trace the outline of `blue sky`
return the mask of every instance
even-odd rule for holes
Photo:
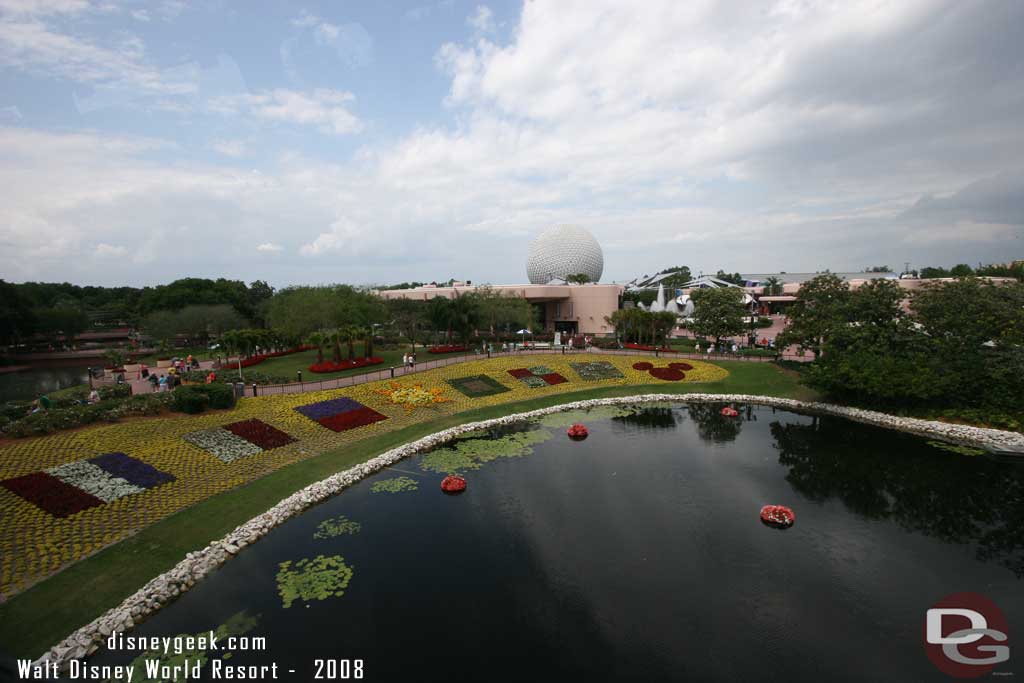
[[[63,280],[95,284],[151,284],[189,275],[269,280],[273,284],[332,282],[375,283],[455,277],[498,283],[524,281],[528,240],[546,226],[566,222],[590,229],[605,248],[605,280],[622,280],[681,263],[697,271],[852,270],[871,265],[997,262],[1024,257],[1024,53],[1015,29],[1024,24],[1024,2],[961,3],[950,0],[729,2],[654,0],[640,4],[601,1],[304,3],[95,0],[0,0],[0,276],[10,281]]]

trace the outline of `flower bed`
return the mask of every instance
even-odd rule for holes
[[[632,365],[633,369],[640,371],[648,371],[654,368],[654,364],[646,361],[640,361],[642,362],[637,362]]]
[[[309,366],[310,371],[316,373],[330,373],[337,372],[381,364],[385,361],[379,357],[366,358],[347,360],[336,363],[332,361],[326,361],[322,363],[315,363]]]
[[[444,354],[458,352],[466,352],[467,348],[463,345],[438,345],[428,349],[428,353],[435,354]]]
[[[43,472],[36,472],[5,480],[0,483],[5,488],[30,503],[54,516],[63,518],[92,507],[102,505],[103,501],[53,476]]]
[[[418,407],[429,406],[451,401],[443,395],[443,390],[438,387],[427,389],[420,382],[409,386],[404,386],[398,382],[390,382],[387,388],[375,390],[377,394],[383,397],[391,404],[403,406],[409,413]]]
[[[679,369],[668,367],[656,367],[649,370],[649,374],[654,377],[666,381],[682,381],[685,377],[685,373]]]
[[[614,369],[611,379],[588,382],[587,387],[650,383],[650,377],[631,368],[636,358],[579,354],[569,358],[555,353],[531,357],[530,361],[568,378],[569,382],[534,389],[519,381],[497,380],[510,369],[523,367],[523,357],[479,358],[421,372],[414,377],[426,386],[441,386],[451,401],[411,412],[386,400],[377,391],[388,386],[388,380],[335,389],[242,398],[231,410],[187,415],[166,413],[145,421],[129,420],[35,438],[10,441],[0,447],[0,479],[15,478],[64,464],[72,456],[92,461],[115,476],[150,490],[125,497],[110,505],[75,489],[89,503],[64,523],[56,524],[53,516],[27,499],[8,492],[13,483],[0,490],[0,557],[18,558],[17,562],[0,562],[0,595],[8,597],[63,567],[194,504],[330,450],[343,449],[370,437],[475,409],[578,390],[581,384],[568,362],[598,361]],[[256,418],[291,436],[296,442],[225,462],[182,438],[188,433],[217,427],[230,438],[239,438],[222,426]],[[368,407],[376,413],[348,417],[346,427],[363,422],[368,426],[337,431],[325,427],[296,408],[330,415],[341,411],[307,405],[333,401],[328,406]],[[153,487],[111,467],[117,456],[94,462],[91,456],[113,453],[139,454],[146,462],[131,467],[167,485]],[[725,369],[700,361],[691,361],[695,369],[686,373],[686,382],[712,382],[727,376]],[[157,407],[174,394],[164,393],[125,398],[126,405],[151,398]],[[67,496],[57,496],[53,506],[68,506],[71,501]],[[56,417],[54,409],[30,417]],[[60,487],[67,486],[56,477],[48,477]],[[507,445],[502,453],[486,457],[507,457]],[[446,391],[459,385],[463,390]]]
[[[608,361],[593,361],[589,362],[574,362],[569,364],[580,378],[586,381],[595,381],[611,379],[620,379],[624,377],[623,373],[614,365]]]
[[[685,372],[693,370],[694,368],[691,364],[684,362],[673,362],[668,364],[668,367],[680,370]]]
[[[628,349],[648,351],[652,352],[656,351],[664,353],[678,353],[678,351],[666,346],[660,347],[656,347],[652,345],[642,345],[634,343],[627,343],[622,346]]]
[[[510,391],[510,389],[489,376],[481,374],[482,375],[476,375],[446,380],[450,385],[464,395],[470,398],[477,398],[489,396]]]
[[[200,430],[189,433],[181,437],[186,441],[214,456],[224,463],[230,463],[240,458],[261,453],[264,449],[222,428],[218,427],[210,429]]]
[[[107,453],[88,460],[82,460],[65,463],[41,472],[32,473],[0,482],[2,486],[51,515],[63,518],[84,510],[117,500],[175,480],[174,476],[160,471],[145,463],[121,453]]]
[[[235,435],[265,450],[280,447],[296,441],[290,435],[258,419],[253,418],[248,420],[236,422],[222,427]]]
[[[460,475],[450,474],[443,479],[441,483],[441,488],[444,493],[451,494],[456,494],[461,493],[466,490],[467,484],[465,478]]]
[[[565,377],[555,372],[546,366],[536,366],[529,368],[516,368],[508,370],[509,374],[531,388],[539,388],[551,385],[564,383],[568,381]]]
[[[295,410],[322,426],[335,432],[345,431],[387,419],[388,417],[348,397],[344,397],[295,407]]]

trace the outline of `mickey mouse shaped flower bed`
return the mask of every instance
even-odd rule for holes
[[[778,528],[788,528],[792,526],[795,521],[795,515],[791,508],[780,505],[764,505],[760,512],[760,519],[766,525]]]
[[[586,427],[583,424],[575,423],[567,430],[567,434],[570,439],[581,440],[586,439],[589,433]]]
[[[727,417],[735,417],[739,416],[739,412],[735,408],[728,406],[722,408],[720,412],[722,416]]]
[[[684,363],[671,363],[666,367],[655,367],[652,362],[643,361],[632,364],[633,369],[643,372],[644,370],[654,377],[666,381],[679,381],[685,378],[684,369],[692,369],[692,366]],[[678,366],[686,366],[684,368]]]
[[[460,475],[453,474],[445,477],[441,483],[441,490],[447,494],[459,494],[466,490],[467,484],[465,478]]]

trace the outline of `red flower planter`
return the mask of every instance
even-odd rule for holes
[[[685,379],[685,373],[678,369],[670,367],[666,367],[664,368],[653,368],[649,370],[649,374],[656,378],[666,381],[679,381]]]
[[[308,367],[310,371],[316,373],[323,373],[343,371],[373,365],[377,365],[384,362],[382,358],[376,357],[351,360],[345,360],[340,363],[336,363],[329,361],[322,363],[315,363]]]
[[[441,481],[441,490],[447,494],[457,494],[466,490],[467,484],[465,478],[460,475],[448,475]]]
[[[795,515],[791,508],[780,505],[764,505],[760,512],[760,518],[763,523],[770,526],[778,528],[788,528],[794,524],[795,520]]]
[[[642,362],[637,362],[632,365],[633,369],[640,371],[650,371],[655,367],[652,363],[644,361],[640,361]]]
[[[435,346],[428,349],[428,353],[435,354],[441,354],[457,352],[464,352],[468,349],[462,345],[438,345],[440,346]]]
[[[585,426],[577,423],[572,425],[567,431],[569,438],[576,440],[582,440],[588,437],[589,432]]]
[[[739,413],[736,409],[728,406],[722,408],[721,415],[725,417],[738,417]]]
[[[693,366],[687,363],[683,362],[673,362],[668,364],[668,367],[683,371],[689,371],[693,369]]]

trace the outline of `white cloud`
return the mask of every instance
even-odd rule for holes
[[[265,243],[259,244],[256,248],[257,251],[267,253],[272,253],[279,252],[283,251],[284,247],[278,244],[267,242],[269,243]]]
[[[124,256],[127,252],[127,248],[119,245],[112,245],[104,243],[100,243],[96,246],[95,253],[98,257],[105,258],[115,258]]]
[[[17,123],[23,119],[22,113],[18,107],[13,105],[0,107],[0,123]]]
[[[467,18],[467,23],[479,33],[490,33],[494,31],[495,27],[492,9],[484,5],[478,5],[473,15]]]
[[[284,89],[276,89],[260,93],[220,97],[210,101],[211,108],[224,114],[245,114],[260,119],[279,122],[315,126],[322,132],[337,135],[353,134],[362,130],[362,122],[347,109],[356,99],[352,93],[328,89],[316,89],[307,93]]]
[[[279,51],[284,67],[292,81],[300,83],[305,81],[305,73],[320,71],[327,63],[325,57],[330,56],[330,62],[336,64],[339,59],[346,67],[355,68],[364,67],[372,61],[373,49],[373,40],[365,27],[358,23],[332,24],[307,11],[292,20],[291,24],[295,29],[292,35],[282,42]]]
[[[210,146],[215,151],[226,156],[238,158],[244,156],[248,153],[248,147],[246,142],[242,140],[232,139],[222,139],[213,141]]]
[[[344,218],[339,218],[330,225],[330,231],[319,234],[311,243],[305,244],[300,248],[299,253],[304,256],[319,256],[329,252],[342,252],[350,254],[356,254],[363,251],[363,246],[360,239],[365,233],[349,220]]]

